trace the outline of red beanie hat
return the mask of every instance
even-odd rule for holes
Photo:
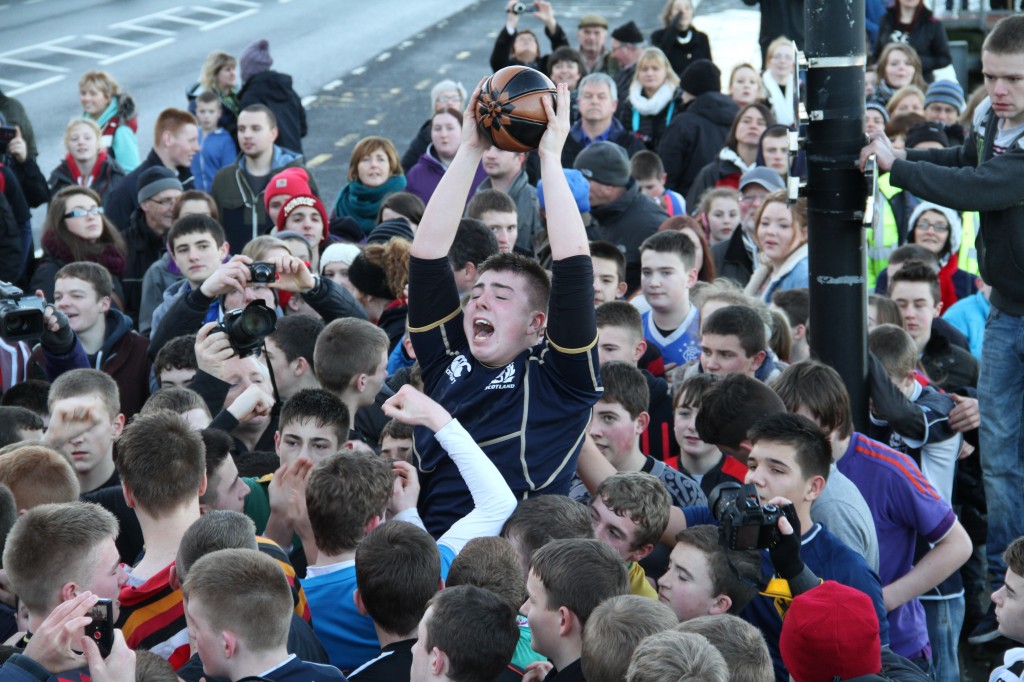
[[[817,587],[796,597],[791,603],[785,616],[779,642],[780,652],[785,665],[795,682],[831,682],[835,680],[847,680],[861,676],[880,673],[881,667],[879,621],[871,598],[862,592],[834,581],[826,581]]]
[[[328,239],[329,227],[328,219],[325,207],[321,200],[310,192],[301,194],[293,195],[282,208],[278,215],[276,226],[279,231],[286,229],[285,223],[289,215],[296,209],[300,207],[312,207],[316,209],[320,215],[323,227],[323,233],[321,237],[320,244],[324,243]]]
[[[313,195],[309,183],[309,178],[305,169],[300,167],[291,167],[283,170],[271,178],[265,190],[265,208],[269,214],[270,201],[273,197],[281,195],[289,196],[306,195]]]

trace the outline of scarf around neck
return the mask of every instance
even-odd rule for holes
[[[65,161],[68,166],[71,177],[75,184],[86,187],[91,187],[98,177],[103,164],[107,160],[108,156],[105,149],[101,149],[93,165],[93,167],[88,177],[85,177],[70,153],[66,154]]]
[[[671,83],[666,82],[650,97],[644,96],[641,84],[635,81],[630,87],[629,101],[634,110],[645,116],[657,115],[669,105],[674,100],[675,88]]]
[[[112,276],[120,277],[124,274],[126,267],[125,255],[113,244],[107,243],[102,250],[85,259],[99,264],[107,268]],[[77,258],[65,244],[50,230],[43,233],[42,241],[45,251],[55,259],[66,264],[84,259]]]
[[[343,187],[336,202],[335,211],[335,216],[349,216],[355,220],[364,234],[368,234],[375,227],[380,205],[386,195],[404,190],[406,186],[406,179],[403,174],[391,177],[380,186],[372,188],[366,186],[358,180],[353,180]]]

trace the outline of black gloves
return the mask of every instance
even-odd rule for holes
[[[53,314],[59,325],[58,331],[53,332],[46,328],[40,338],[40,342],[44,349],[55,355],[63,356],[69,354],[74,347],[76,339],[75,333],[71,330],[68,319],[64,314],[55,308],[53,308]]]

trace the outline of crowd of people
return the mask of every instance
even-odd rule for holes
[[[632,21],[616,27],[596,13],[579,17],[573,41],[549,1],[509,2],[490,55],[491,71],[518,64],[543,71],[557,84],[538,149],[524,154],[496,148],[475,122],[480,88],[444,79],[431,88],[429,117],[403,141],[368,135],[354,145],[343,186],[322,189],[302,156],[307,117],[289,76],[274,70],[268,40],[255,41],[239,57],[211,51],[181,107],[160,111],[152,132],[137,130],[138,103],[109,72],[89,71],[78,81],[82,112],[63,131],[67,154],[47,179],[37,164],[36,131],[20,102],[0,94],[0,123],[15,131],[0,164],[0,278],[43,300],[39,334],[0,339],[0,588],[1,680],[314,680],[740,681],[924,680],[958,682],[968,645],[996,654],[991,680],[1023,680],[1024,518],[1015,509],[1024,489],[1023,233],[1024,85],[1024,15],[1001,20],[981,47],[984,84],[968,97],[952,70],[945,29],[921,0],[868,1],[864,152],[878,168],[876,219],[865,239],[871,423],[856,432],[847,387],[836,371],[811,357],[807,200],[790,198],[790,180],[805,179],[805,159],[791,147],[802,86],[795,60],[803,40],[803,1],[760,0],[762,64],[739,63],[724,79],[691,0],[667,0],[649,37]],[[47,204],[38,258],[29,209]]]

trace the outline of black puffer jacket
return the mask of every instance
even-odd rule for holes
[[[240,110],[252,104],[262,104],[271,109],[277,119],[278,136],[275,143],[279,146],[302,154],[302,139],[308,132],[306,114],[300,98],[292,87],[292,76],[269,70],[253,75],[243,86],[238,96]]]
[[[504,26],[497,35],[490,59],[491,70],[496,72],[502,68],[513,65],[524,65],[540,71],[545,74],[549,73],[549,60],[550,54],[538,56],[533,62],[525,63],[511,56],[511,49],[518,31],[510,35]],[[545,27],[545,33],[551,44],[552,52],[561,47],[569,47],[569,41],[561,25],[556,24],[554,32],[549,32]]]
[[[932,72],[953,63],[944,25],[932,15],[931,11],[921,4],[918,16],[907,31],[899,27],[899,9],[898,5],[888,9],[879,22],[878,38],[873,48],[873,61],[877,61],[885,45],[893,41],[906,43],[913,47],[917,52],[922,64],[922,75],[928,83],[933,80]]]
[[[670,27],[654,31],[651,36],[651,45],[659,48],[664,52],[676,74],[681,76],[686,67],[694,61],[701,59],[712,60],[709,38],[706,34],[691,27],[687,34],[681,34],[677,25],[673,23]]]
[[[630,180],[631,183],[620,198],[609,204],[592,207],[591,214],[597,224],[596,230],[598,238],[621,246],[625,249],[626,267],[627,295],[640,287],[640,259],[639,246],[648,237],[655,233],[660,224],[669,217],[660,206],[641,193],[635,180]]]
[[[685,195],[700,169],[716,158],[719,152],[725,145],[725,138],[739,108],[728,96],[718,92],[708,92],[699,96],[688,104],[675,116],[662,137],[657,151],[664,164],[667,175],[666,184],[668,188]]]

